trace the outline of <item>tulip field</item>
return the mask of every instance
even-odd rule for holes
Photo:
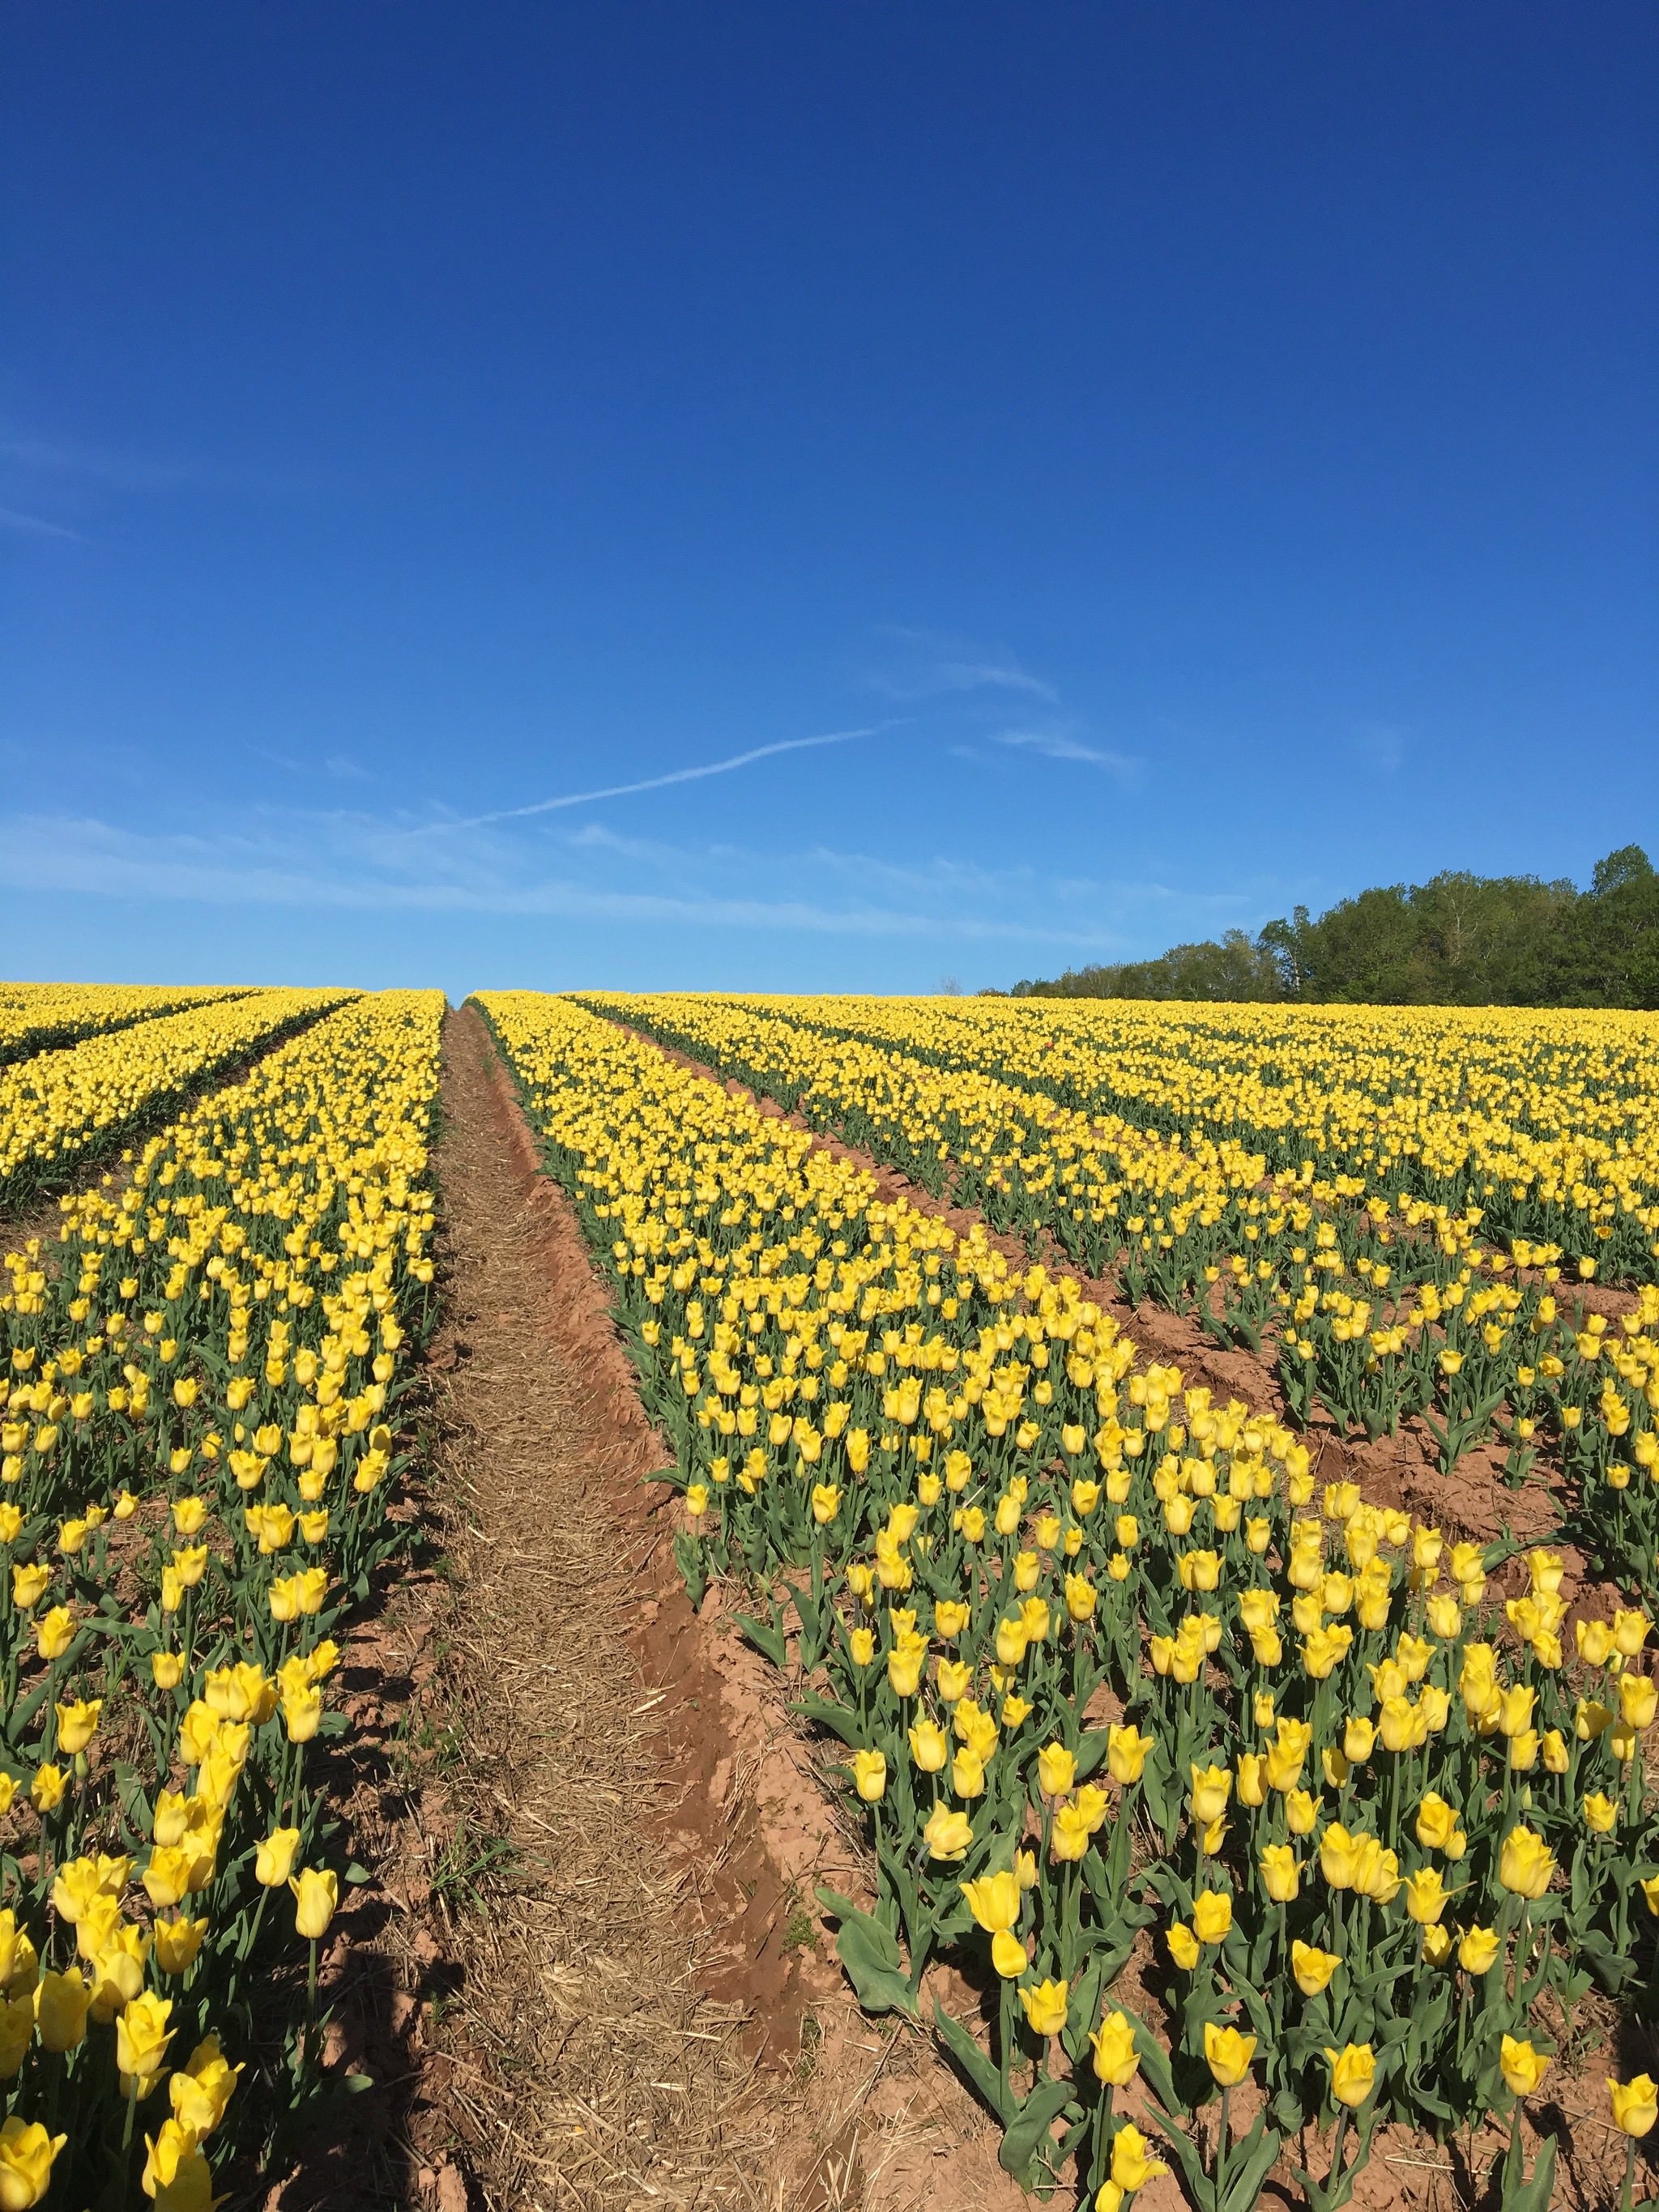
[[[203,1084],[187,1109],[61,1202],[61,1228],[8,1255],[0,1469],[0,2206],[118,2207],[152,2200],[166,2212],[204,2212],[215,2201],[212,2160],[235,2137],[250,2062],[266,2075],[264,2105],[304,2102],[320,2070],[315,1960],[340,1893],[330,1809],[307,1747],[346,1726],[330,1694],[339,1622],[398,1539],[385,1510],[399,1468],[397,1403],[430,1313],[432,1194],[423,1180],[443,1001],[437,993],[245,994],[156,1018],[15,1065],[0,1102],[9,1158],[61,1157],[112,1116],[307,1021],[228,1087]]]
[[[1170,2164],[1194,2206],[1243,2212],[1304,2122],[1321,2126],[1326,2156],[1297,2181],[1315,2212],[1346,2203],[1379,2123],[1396,2114],[1447,2135],[1536,2097],[1589,1990],[1650,2006],[1659,1910],[1659,1832],[1644,1762],[1653,1725],[1659,1192],[1651,1020],[1620,1017],[608,997],[481,996],[555,1175],[574,1198],[684,1488],[678,1556],[694,1601],[718,1577],[736,1587],[744,1633],[794,1681],[796,1711],[840,1742],[872,1853],[867,1899],[821,1892],[847,1975],[870,2012],[921,2015],[1000,2124],[1006,2169],[1110,2212]],[[1563,1527],[1602,1578],[1603,1611],[1569,1625],[1562,1548],[1474,1540],[1316,1477],[1305,1431],[1316,1407],[1358,1438],[1419,1422],[1445,1474],[1477,1448],[1553,1483]],[[1103,1277],[1261,1356],[1284,1410],[1226,1401],[1148,1361],[1084,1282]],[[828,1131],[988,1223],[958,1231],[813,1141]],[[1552,2203],[1554,2138],[1528,2162],[1517,2124],[1498,2185],[1508,2207]],[[935,1960],[982,1960],[983,2020],[955,2016],[925,1985]],[[1656,2119],[1652,2079],[1609,2080],[1602,2114],[1634,2146]],[[1166,1992],[1161,2021],[1114,2000],[1119,1975],[1146,1945]],[[803,1130],[656,1051],[653,1036],[799,1115]],[[1139,2123],[1116,2109],[1134,2081]]]
[[[782,1680],[802,1729],[832,1749],[863,1872],[814,1899],[863,2010],[929,2039],[995,2121],[1002,2168],[1045,2200],[1115,2212],[1164,2173],[1199,2212],[1249,2212],[1269,2180],[1318,2212],[1346,2204],[1387,2124],[1462,2141],[1495,2118],[1509,2133],[1487,2202],[1539,2212],[1557,2202],[1556,2137],[1521,2129],[1555,2094],[1586,2007],[1638,2024],[1659,2005],[1659,1803],[1653,1789],[1659,1557],[1659,1020],[1636,1015],[489,992],[473,1000],[601,1274],[643,1401],[672,1460],[672,1542],[694,1607],[710,1595]],[[331,2093],[319,1954],[356,1866],[324,1761],[350,1741],[338,1687],[343,1643],[407,1545],[416,1358],[442,1316],[436,1144],[445,1001],[438,992],[162,992],[0,988],[0,1203],[17,1227],[0,1297],[0,2206],[210,2212],[233,2166],[251,2187]],[[1463,1527],[1368,1486],[1364,1449],[1407,1434],[1422,1445],[1431,1490],[1475,1459],[1554,1516],[1542,1540]],[[1138,1347],[1136,1315],[1155,1308],[1258,1364],[1251,1397],[1228,1395]],[[1620,2144],[1627,2206],[1659,2088],[1608,2047],[1579,2086]],[[1356,1474],[1321,1477],[1323,1440],[1354,1447]]]

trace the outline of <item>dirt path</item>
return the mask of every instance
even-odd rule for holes
[[[921,2032],[866,2021],[828,1949],[811,1891],[815,1879],[860,1889],[860,1847],[842,1831],[809,1744],[786,1710],[790,1684],[730,1630],[717,1589],[693,1615],[658,1511],[671,1492],[647,1480],[670,1456],[647,1423],[574,1214],[546,1176],[481,1018],[465,1008],[447,1022],[441,1174],[448,1242],[447,1322],[435,1347],[436,1492],[451,1499],[452,1620],[431,1637],[452,1648],[427,1689],[428,1734],[465,1747],[460,1767],[422,1790],[412,1819],[428,1832],[427,1867],[401,1878],[415,1930],[402,1935],[404,1988],[453,1992],[422,2015],[419,2092],[407,2123],[419,2194],[447,2212],[469,2201],[507,2208],[763,2206],[767,2212],[1000,2212],[1025,2201],[998,2166],[990,2124]],[[424,1892],[462,1821],[512,1844],[522,1873],[449,1923]]]
[[[629,1637],[636,1626],[641,1556],[655,1544],[636,1483],[664,1458],[582,1339],[590,1271],[554,1237],[527,1193],[523,1144],[481,1021],[468,1011],[447,1020],[439,1172],[449,1248],[448,1321],[435,1348],[438,1484],[457,1520],[449,1541],[455,1599],[439,1684],[460,1765],[422,1802],[437,1918],[453,1911],[453,1999],[428,2027],[440,2059],[428,2069],[425,2186],[448,2211],[461,2197],[443,2171],[451,2130],[484,2200],[504,2208],[761,2203],[749,2182],[766,2147],[727,2118],[753,2066],[742,2047],[746,2007],[708,1995],[707,1949],[690,1881],[666,1863],[660,1844],[663,1699],[647,1690]],[[506,1845],[507,1878],[477,1881],[487,1909],[468,1911],[460,1872],[478,1852]],[[634,1510],[624,1520],[615,1498],[632,1486]]]

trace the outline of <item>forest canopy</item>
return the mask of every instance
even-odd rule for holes
[[[1632,843],[1598,861],[1587,890],[1569,881],[1444,872],[1422,884],[1370,888],[1339,902],[1314,920],[1305,907],[1267,923],[1254,939],[1235,928],[1216,940],[1176,945],[1152,960],[1085,966],[1049,981],[1023,981],[1013,987],[1013,997],[1296,1001],[1322,1003],[1659,1008],[1659,877],[1642,848]]]

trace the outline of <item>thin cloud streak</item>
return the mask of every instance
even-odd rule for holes
[[[969,690],[985,688],[1010,690],[1024,693],[1051,703],[1058,703],[1059,693],[1052,685],[1013,666],[948,660],[939,665],[936,673],[940,687],[951,690]]]
[[[77,543],[85,543],[80,532],[43,519],[6,507],[0,507],[0,526],[23,534],[43,536]]]
[[[1090,746],[1063,733],[1026,730],[1011,730],[996,734],[995,742],[1005,746],[1030,750],[1056,760],[1074,761],[1101,767],[1122,779],[1133,776],[1139,765],[1133,757]]]
[[[839,744],[875,735],[896,726],[890,719],[872,726],[767,744],[719,762],[680,769],[613,787],[556,797],[521,806],[426,824],[402,834],[411,837],[486,826],[505,821],[523,819],[569,808],[726,774],[774,756],[819,747]]]

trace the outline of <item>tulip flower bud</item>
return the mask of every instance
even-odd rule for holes
[[[306,1869],[296,1877],[290,1877],[289,1885],[296,1899],[296,1930],[301,1936],[315,1941],[324,1934],[337,1906],[337,1878],[332,1870]]]
[[[1219,2027],[1213,2021],[1204,2023],[1204,2047],[1206,2059],[1216,2084],[1224,2089],[1237,2086],[1249,2074],[1257,2039],[1231,2027]]]
[[[1191,1972],[1196,1966],[1200,1956],[1200,1946],[1191,1928],[1178,1921],[1172,1923],[1167,1933],[1166,1941],[1173,1961],[1184,1971]]]
[[[1535,2093],[1550,2065],[1550,2058],[1536,2051],[1529,2041],[1522,2041],[1504,2034],[1500,2045],[1500,2064],[1506,2083],[1517,2098],[1526,2098]]]
[[[1494,1929],[1476,1928],[1468,1929],[1460,1941],[1458,1951],[1459,1965],[1464,1971],[1475,1977],[1484,1975],[1494,1963],[1501,1950],[1501,1940]]]
[[[1131,2122],[1120,2128],[1111,2140],[1112,2182],[1124,2194],[1131,2194],[1170,2171],[1165,2162],[1147,2156],[1147,2139]]]
[[[1069,1999],[1068,1984],[1063,1981],[1045,1980],[1034,1984],[1022,1984],[1018,1992],[1031,2031],[1041,2039],[1058,2035],[1066,2026]]]
[[[1140,2063],[1131,2025],[1125,2013],[1117,2010],[1105,2016],[1090,2039],[1093,2054],[1093,2069],[1097,2078],[1103,2084],[1116,2087],[1125,2087],[1134,2078]]]
[[[885,1795],[887,1767],[884,1755],[878,1750],[862,1749],[854,1753],[853,1764],[854,1784],[859,1796],[866,1802],[873,1804],[880,1802]]]
[[[1633,2141],[1645,2136],[1659,2120],[1659,2085],[1646,2073],[1636,2076],[1627,2084],[1607,2078],[1614,2125]]]
[[[64,2134],[51,2137],[43,2124],[25,2122],[15,2114],[0,2124],[0,2203],[24,2208],[38,2205],[50,2189],[52,2164],[68,2138]]]
[[[1370,2094],[1376,2074],[1372,2045],[1349,2045],[1340,2052],[1328,2046],[1324,2053],[1331,2067],[1333,2098],[1338,2102],[1352,2108],[1359,2106]]]
[[[1264,1887],[1270,1899],[1281,1904],[1293,1901],[1299,1891],[1299,1865],[1289,1845],[1267,1845],[1261,1855],[1261,1869]]]

